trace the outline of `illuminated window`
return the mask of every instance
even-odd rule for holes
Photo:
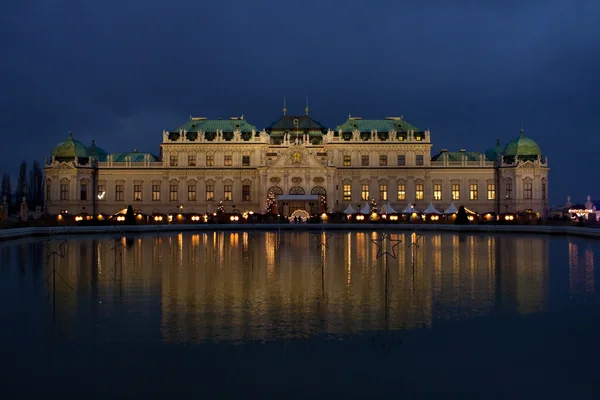
[[[209,201],[213,201],[214,199],[214,186],[212,185],[206,185],[206,200]]]
[[[470,200],[478,200],[478,184],[470,184],[469,195]]]
[[[532,183],[524,183],[524,198],[527,199],[532,199]]]
[[[379,165],[382,166],[387,166],[387,155],[380,155],[379,160]]]
[[[452,184],[451,189],[452,200],[460,200],[460,184]]]
[[[115,200],[118,201],[123,201],[124,199],[124,185],[120,184],[116,184],[118,185],[115,185]]]
[[[134,185],[134,201],[141,201],[142,199],[142,185]]]
[[[422,141],[422,136],[420,135],[415,135],[416,142],[417,141]]]
[[[243,185],[242,188],[242,200],[245,201],[250,201],[250,193],[251,193],[250,189],[250,185]]]
[[[51,201],[52,200],[51,195],[51,183],[52,182],[48,181],[46,183],[46,199],[47,201]]]
[[[387,188],[387,184],[380,184],[379,187],[379,196],[380,200],[386,201],[388,198]]]
[[[196,185],[194,184],[190,185],[188,185],[188,201],[196,201]]]
[[[424,185],[422,184],[416,184],[415,189],[415,196],[416,200],[423,200],[424,198]]]
[[[176,184],[172,184],[170,185],[169,194],[169,200],[172,201],[177,201],[178,199],[178,185]]]
[[[424,164],[424,156],[422,155],[416,155],[416,165],[419,166],[423,166]]]
[[[227,201],[231,201],[232,199],[232,185],[224,185],[224,200]]]
[[[60,187],[60,197],[61,201],[69,200],[69,184],[61,184]]]
[[[361,186],[361,199],[364,200],[369,200],[369,186],[368,184],[364,184],[362,185]]]
[[[87,196],[88,188],[87,184],[83,183],[80,186],[80,199],[81,201],[85,201],[87,200]]]
[[[398,155],[397,158],[397,162],[398,166],[405,166],[406,164],[406,159],[405,155]]]
[[[152,200],[155,201],[160,201],[161,196],[160,185],[155,185],[152,185]]]
[[[171,154],[169,160],[170,158],[170,166],[178,166],[178,155],[176,154]]]
[[[232,166],[232,155],[224,155],[224,166]]]
[[[507,199],[512,199],[512,183],[509,179],[505,184],[506,198]]]
[[[190,154],[189,156],[188,154],[188,166],[196,166],[196,155],[194,155]]]
[[[344,184],[343,187],[343,200],[346,201],[351,201],[351,184]]]
[[[495,184],[488,184],[487,187],[488,196],[488,200],[494,200],[496,196],[496,193]]]
[[[442,185],[440,184],[434,184],[433,188],[433,192],[434,200],[442,200]]]
[[[346,166],[351,166],[351,155],[349,154],[344,154],[343,159],[343,165]]]
[[[242,158],[242,166],[250,166],[250,156],[248,155],[243,155]]]
[[[207,154],[206,157],[206,166],[214,166],[214,155],[212,154]]]
[[[397,191],[397,199],[402,201],[406,199],[406,188],[405,184],[398,184]]]
[[[99,198],[99,200],[105,200],[106,198],[106,194],[105,196],[106,189],[104,184],[98,184],[97,187],[97,191]]]
[[[361,165],[364,166],[369,166],[369,155],[362,155],[361,158]]]
[[[546,187],[546,183],[544,182],[542,182],[542,188],[541,186],[542,193],[541,193],[543,201],[544,200],[546,200],[546,195],[547,197],[546,191],[547,193]]]

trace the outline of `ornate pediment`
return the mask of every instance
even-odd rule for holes
[[[63,161],[58,164],[53,166],[52,168],[54,169],[61,170],[71,170],[76,169],[72,162],[65,162]]]
[[[530,161],[523,161],[525,162],[520,162],[517,168],[522,169],[534,169],[538,167],[534,162]]]
[[[318,159],[303,145],[295,145],[289,147],[271,167],[314,167],[321,168],[326,166]]]

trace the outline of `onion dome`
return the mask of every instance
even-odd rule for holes
[[[69,132],[69,138],[57,144],[53,150],[52,155],[56,160],[61,161],[71,161],[77,158],[88,158],[87,148],[80,142],[74,139],[71,132]]]
[[[504,149],[503,153],[504,157],[513,159],[517,157],[524,160],[533,160],[537,158],[542,155],[541,149],[539,147],[536,142],[531,139],[524,136],[523,133],[523,129],[521,129],[520,136],[517,138],[509,142]]]
[[[105,162],[107,159],[107,152],[103,149],[95,145],[95,140],[92,140],[92,144],[87,149],[87,153],[89,157],[95,157],[96,160],[100,162]]]
[[[503,147],[501,147],[499,139],[497,139],[496,144],[495,146],[489,149],[485,152],[485,156],[487,160],[492,161],[500,161],[501,157],[503,153]]]

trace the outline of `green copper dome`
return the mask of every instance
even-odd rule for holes
[[[535,141],[523,135],[523,131],[521,128],[521,133],[518,138],[508,143],[504,149],[503,153],[504,157],[513,158],[517,156],[522,159],[535,159],[542,154],[541,150]]]
[[[498,138],[495,146],[489,149],[485,152],[485,156],[487,160],[492,161],[499,161],[503,153],[503,148],[500,144],[500,142]]]
[[[73,139],[71,131],[69,133],[69,138],[57,144],[55,148],[53,149],[52,156],[56,159],[60,161],[74,160],[75,157],[82,158],[88,158],[87,148],[80,142]]]
[[[97,161],[101,162],[105,162],[107,159],[107,152],[103,149],[95,145],[95,140],[92,140],[92,145],[87,148],[87,153],[89,157],[95,157]]]

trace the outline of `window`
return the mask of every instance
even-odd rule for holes
[[[214,166],[214,155],[210,154],[207,154],[206,157],[206,166]]]
[[[361,199],[364,200],[369,200],[369,186],[368,184],[364,184],[362,185],[361,186]]]
[[[188,157],[188,166],[196,166],[196,155],[189,154]]]
[[[398,154],[397,159],[398,166],[405,166],[406,164],[406,160],[405,155],[399,155]]]
[[[369,166],[369,155],[362,155],[361,158],[361,165],[364,166]]]
[[[351,184],[344,184],[343,187],[343,200],[346,201],[351,201]]]
[[[453,201],[456,200],[460,200],[460,184],[452,184],[451,187],[451,196]]]
[[[343,165],[346,166],[351,166],[351,155],[349,154],[344,154],[343,159]]]
[[[105,200],[106,198],[106,189],[104,184],[98,184],[97,187],[98,199],[101,200]]]
[[[250,201],[250,185],[243,185],[242,188],[242,201]]]
[[[387,166],[387,155],[380,155],[379,160],[379,165],[382,166]]]
[[[213,201],[214,199],[214,186],[212,185],[206,185],[206,200],[209,201]]]
[[[532,183],[524,183],[524,198],[527,199],[532,199]]]
[[[416,165],[419,166],[423,166],[424,164],[424,156],[422,155],[416,155]]]
[[[86,183],[82,183],[80,186],[80,199],[81,201],[85,201],[87,200],[87,196],[88,188]]]
[[[61,201],[69,200],[69,184],[67,183],[68,184],[61,183],[60,188],[60,197]]]
[[[178,166],[178,158],[177,154],[171,154],[169,160],[170,158],[170,167],[171,165],[173,167]]]
[[[512,199],[512,183],[510,180],[506,182],[505,187],[506,195],[506,199]]]
[[[172,201],[177,201],[178,199],[178,185],[176,184],[172,184],[170,185],[169,194],[169,200]]]
[[[387,184],[380,184],[379,187],[379,196],[380,200],[386,201],[388,198],[387,188]]]
[[[115,200],[118,201],[124,201],[124,185],[122,184],[118,184],[116,185],[115,186]]]
[[[196,201],[196,186],[195,184],[192,184],[188,185],[188,201]]]
[[[142,199],[142,185],[134,185],[134,201],[141,201]]]
[[[478,200],[478,185],[476,184],[470,184],[469,197],[470,200]]]
[[[402,201],[405,200],[406,200],[406,188],[405,184],[398,184],[397,191],[397,199]]]
[[[232,166],[232,155],[224,155],[224,165],[227,166]]]
[[[543,181],[541,186],[542,191],[541,196],[542,194],[542,200],[546,200],[546,194],[547,190],[546,189],[546,183],[544,182]]]
[[[487,193],[488,200],[494,200],[496,196],[495,184],[489,184],[487,185],[487,189],[488,195]]]
[[[47,201],[51,201],[51,183],[52,182],[48,181],[46,183],[46,199]]]
[[[416,200],[423,200],[424,198],[424,185],[422,184],[416,184],[415,189],[415,196]]]
[[[442,200],[442,185],[440,184],[434,184],[433,187],[433,194],[434,200]]]
[[[250,166],[250,156],[248,155],[243,155],[242,158],[242,165],[245,166]]]
[[[417,141],[422,141],[422,136],[420,135],[415,135],[416,142]]]
[[[224,200],[227,201],[231,201],[232,199],[232,185],[224,185]]]
[[[152,187],[152,200],[155,201],[160,201],[160,193],[161,195],[160,189],[160,185],[158,184],[153,184]]]

